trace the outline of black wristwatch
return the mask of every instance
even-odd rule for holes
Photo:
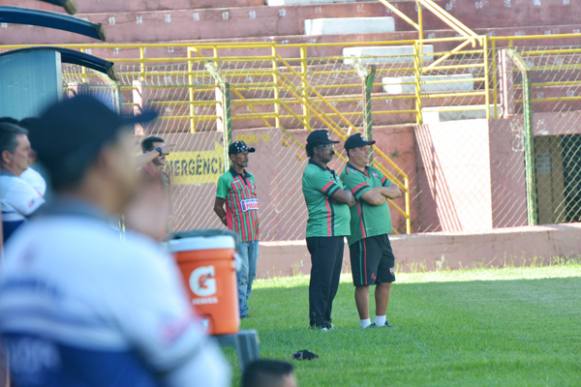
[[[163,156],[164,154],[163,149],[161,147],[157,147],[153,149],[159,153],[159,156]]]

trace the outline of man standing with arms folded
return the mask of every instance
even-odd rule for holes
[[[256,191],[256,185],[254,175],[247,171],[248,161],[248,154],[256,152],[254,147],[248,147],[244,141],[235,141],[229,145],[228,151],[231,164],[231,168],[218,179],[214,211],[226,227],[239,235],[241,242],[241,263],[237,274],[239,306],[241,319],[248,317],[248,300],[250,296],[257,266],[259,229],[258,222],[258,203]]]
[[[361,328],[390,326],[386,316],[389,299],[391,284],[395,280],[394,269],[394,257],[388,236],[392,229],[391,219],[387,199],[399,197],[401,193],[398,187],[385,178],[377,169],[368,165],[371,152],[371,147],[376,141],[367,141],[358,133],[349,137],[345,143],[345,149],[349,157],[349,161],[341,176],[346,188],[350,189],[356,200],[356,205],[351,208],[351,236],[348,238],[353,279],[355,287],[355,300],[360,319]],[[369,284],[375,284],[376,317],[374,323],[369,320]]]
[[[312,265],[309,288],[309,315],[311,328],[326,331],[332,328],[331,318],[332,304],[338,289],[344,250],[344,237],[350,235],[349,224],[349,207],[355,203],[353,196],[349,190],[345,190],[341,181],[334,171],[328,168],[327,164],[332,160],[334,153],[333,144],[340,142],[331,140],[327,130],[315,130],[307,137],[306,153],[309,158],[309,162],[304,171],[302,179],[302,188],[308,211],[306,238],[307,247],[311,256]]]

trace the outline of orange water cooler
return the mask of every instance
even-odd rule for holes
[[[238,333],[240,325],[236,276],[235,250],[236,244],[234,235],[226,231],[218,230],[201,230],[181,233],[176,234],[168,243],[169,251],[174,255],[183,277],[184,282],[191,298],[192,307],[205,325],[209,334],[218,335]]]

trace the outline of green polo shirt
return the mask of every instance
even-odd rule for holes
[[[364,238],[390,233],[392,230],[390,211],[387,202],[377,206],[368,205],[362,198],[363,194],[374,188],[383,186],[388,188],[392,183],[382,175],[383,174],[373,167],[367,166],[364,171],[358,169],[349,162],[343,171],[341,178],[346,188],[351,190],[357,202],[355,206],[351,207],[351,220],[350,224],[351,232],[351,236],[347,239],[350,245]]]
[[[258,240],[259,236],[258,213],[258,203],[256,191],[256,185],[254,175],[247,171],[242,174],[238,174],[234,169],[231,169],[218,178],[216,197],[226,200],[226,219],[227,227],[238,234],[243,242],[254,241]]]
[[[331,197],[338,189],[343,189],[343,185],[341,181],[334,171],[328,168],[323,168],[310,160],[303,173],[302,182],[302,188],[308,211],[308,217],[306,237],[315,237],[346,236],[350,234],[349,220],[350,222],[350,213],[348,205],[335,202]]]

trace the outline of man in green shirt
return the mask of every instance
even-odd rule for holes
[[[256,275],[258,252],[258,203],[256,191],[256,185],[254,175],[247,171],[248,161],[248,154],[255,152],[255,148],[249,147],[242,141],[237,141],[229,144],[229,155],[232,167],[218,179],[214,211],[227,228],[238,234],[242,243],[239,250],[241,263],[237,274],[237,278],[240,318],[248,317],[248,300],[251,293],[253,281]]]
[[[356,200],[356,205],[351,208],[351,234],[348,238],[353,279],[355,287],[355,300],[360,319],[361,328],[390,326],[386,316],[389,299],[391,284],[395,280],[394,269],[394,257],[388,236],[392,229],[390,214],[387,199],[399,197],[401,193],[398,187],[385,178],[383,174],[373,167],[368,165],[371,153],[371,147],[376,141],[366,141],[363,137],[358,133],[349,137],[345,143],[345,149],[349,158],[349,162],[341,175],[341,179],[346,187],[351,191]],[[372,324],[369,315],[369,284],[375,284],[376,319]]]
[[[307,137],[306,153],[309,158],[309,162],[304,171],[302,179],[302,189],[308,211],[308,217],[306,235],[306,241],[312,264],[309,289],[309,315],[311,328],[326,331],[332,328],[331,320],[332,303],[337,292],[342,265],[344,246],[344,237],[350,235],[349,222],[350,217],[349,206],[355,203],[352,195],[349,190],[345,190],[341,181],[333,170],[329,169],[327,165],[332,159],[334,154],[333,145],[339,142],[330,140],[327,130],[315,130]]]

